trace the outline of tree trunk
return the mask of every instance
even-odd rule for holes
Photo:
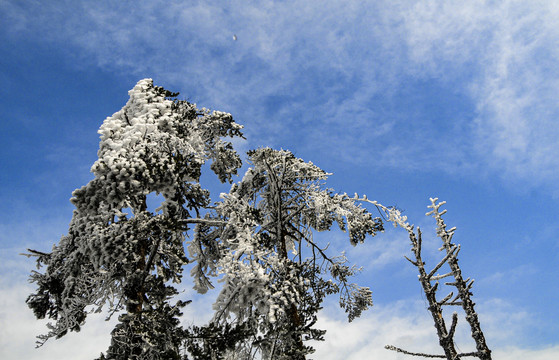
[[[285,276],[289,277],[288,265],[290,265],[290,261],[288,256],[286,240],[286,230],[284,229],[283,218],[284,212],[283,207],[281,183],[280,185],[276,176],[271,171],[273,170],[268,167],[270,172],[270,182],[273,186],[274,203],[276,208],[276,219],[274,219],[276,223],[276,236],[278,240],[280,258],[283,259],[286,265],[286,271]],[[285,309],[285,313],[288,314],[290,323],[289,330],[291,333],[290,335],[296,347],[296,353],[293,358],[293,360],[305,360],[304,350],[304,346],[301,334],[298,331],[302,325],[296,304],[292,302],[288,309]]]
[[[466,320],[469,324],[471,329],[471,335],[476,344],[476,348],[480,360],[491,360],[491,351],[488,347],[483,333],[481,328],[477,314],[474,308],[475,303],[471,299],[471,294],[470,290],[473,280],[468,284],[463,278],[461,274],[461,270],[458,264],[458,259],[455,257],[450,257],[448,263],[455,280],[454,284],[458,291],[466,316]],[[448,255],[452,249],[451,239],[452,235],[447,233],[442,236],[445,249]]]
[[[442,313],[442,309],[436,298],[436,294],[437,286],[432,286],[429,280],[428,274],[426,273],[421,256],[421,247],[422,237],[420,229],[418,227],[418,234],[416,239],[414,233],[410,233],[410,238],[414,246],[414,251],[416,259],[415,263],[419,271],[419,278],[429,304],[428,310],[430,311],[436,327],[440,345],[441,345],[448,360],[452,360],[456,359],[458,354],[454,346],[453,337],[447,329]]]

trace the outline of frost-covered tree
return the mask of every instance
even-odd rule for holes
[[[226,225],[215,227],[199,224],[189,250],[197,265],[192,269],[198,290],[203,292],[212,286],[208,275],[220,275],[223,286],[214,305],[215,314],[212,324],[242,325],[248,335],[238,346],[232,358],[249,359],[258,355],[265,359],[302,359],[314,349],[304,344],[304,340],[321,340],[325,331],[315,328],[317,314],[326,295],[339,294],[341,307],[347,312],[350,322],[372,304],[370,289],[351,283],[349,278],[360,269],[350,265],[343,254],[330,254],[327,244],[313,237],[313,232],[330,230],[335,223],[348,234],[350,243],[354,245],[363,242],[367,235],[373,236],[383,229],[381,218],[375,218],[354,199],[324,187],[328,174],[313,164],[297,158],[290,152],[262,148],[248,153],[252,165],[239,183],[234,184],[228,194],[222,194],[214,213],[206,219],[216,222],[223,221]]]
[[[190,224],[204,222],[199,212],[210,203],[209,192],[200,186],[201,167],[211,160],[211,168],[222,182],[230,180],[242,163],[230,143],[224,137],[242,136],[241,128],[228,113],[199,109],[193,104],[175,98],[179,95],[153,85],[152,79],[143,79],[129,93],[130,99],[122,109],[104,121],[99,131],[100,143],[97,160],[91,168],[94,178],[86,185],[74,191],[71,201],[75,208],[68,232],[48,253],[31,250],[29,255],[37,257],[38,266],[45,269],[32,272],[31,279],[37,286],[37,291],[28,297],[27,303],[38,318],[50,318],[49,332],[39,337],[41,343],[52,337],[61,337],[69,331],[79,331],[89,312],[107,308],[111,315],[120,311],[119,322],[113,331],[110,348],[102,358],[119,359],[180,359],[179,347],[186,336],[178,321],[185,301],[173,300],[178,291],[173,284],[181,281],[184,264],[188,262],[183,243]],[[148,199],[155,196],[162,201],[158,209],[148,209]]]
[[[408,232],[415,260],[407,259],[417,268],[419,273],[418,277],[429,305],[428,309],[432,316],[440,343],[445,355],[436,355],[412,352],[390,345],[386,345],[387,349],[410,355],[431,358],[445,358],[449,360],[455,360],[467,357],[476,357],[482,360],[491,360],[491,351],[488,347],[478,319],[478,315],[475,309],[471,291],[474,281],[473,279],[464,279],[457,258],[461,246],[451,242],[457,228],[448,229],[442,217],[447,210],[439,211],[440,207],[446,202],[438,202],[438,198],[432,198],[430,207],[432,210],[425,215],[431,215],[436,219],[437,227],[437,235],[442,241],[442,247],[438,250],[445,251],[445,256],[430,271],[426,271],[425,264],[422,258],[422,233],[418,227],[416,236],[412,226],[404,222],[399,222]],[[470,326],[472,337],[476,345],[476,352],[459,353],[455,345],[454,336],[458,320],[458,314],[453,312],[451,326],[447,327],[443,314],[443,306],[459,306],[463,308],[466,320]],[[439,281],[451,277],[454,281],[445,282],[445,285],[456,288],[456,296],[453,291],[440,300],[436,299],[439,288]],[[448,272],[439,275],[438,271],[446,265],[450,268]]]

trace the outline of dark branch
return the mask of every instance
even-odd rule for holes
[[[425,357],[428,358],[446,358],[446,356],[444,355],[435,355],[422,353],[418,353],[410,352],[394,346],[392,345],[387,345],[386,344],[385,349],[394,351],[408,355]]]

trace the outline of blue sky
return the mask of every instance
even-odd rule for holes
[[[68,200],[72,191],[92,179],[88,169],[95,160],[99,139],[96,131],[104,119],[120,109],[128,99],[127,91],[146,76],[198,105],[231,113],[245,128],[246,141],[237,143],[239,152],[264,145],[286,149],[332,173],[329,185],[339,191],[361,194],[404,210],[410,221],[430,233],[433,252],[428,259],[435,261],[437,244],[433,237],[434,223],[424,215],[431,196],[447,201],[447,223],[458,228],[455,240],[463,245],[459,260],[466,275],[476,279],[473,290],[488,343],[498,359],[547,359],[559,357],[558,295],[559,215],[559,101],[559,7],[555,2],[485,1],[456,2],[442,1],[240,1],[218,2],[189,1],[113,2],[0,0],[0,141],[0,211],[0,358],[26,358],[91,359],[108,346],[110,326],[94,317],[81,332],[33,350],[34,337],[45,329],[24,305],[25,297],[32,289],[25,280],[34,264],[18,254],[30,247],[47,251],[66,231],[73,210]],[[347,248],[349,259],[365,267],[359,281],[372,287],[375,306],[362,318],[348,325],[332,300],[325,308],[321,322],[329,331],[324,344],[317,344],[317,359],[403,359],[383,349],[385,344],[440,352],[413,267],[402,258],[410,252],[405,232],[392,229],[356,249]],[[204,321],[209,298],[196,299],[186,313],[186,323]],[[341,250],[349,246],[341,234],[323,234]],[[464,328],[458,345],[465,351],[473,347]]]

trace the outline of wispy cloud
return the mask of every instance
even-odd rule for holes
[[[559,135],[557,120],[559,108],[555,99],[559,86],[559,72],[555,66],[559,53],[558,6],[552,2],[525,3],[513,1],[485,2],[474,1],[466,3],[421,3],[412,8],[406,18],[412,60],[423,68],[442,77],[465,76],[463,86],[469,89],[470,96],[476,105],[477,113],[471,134],[477,162],[503,174],[503,178],[520,180],[531,185],[550,185],[556,190],[558,160],[553,154],[559,149],[556,140]]]
[[[556,66],[559,55],[559,7],[553,2],[484,1],[440,2],[379,1],[372,5],[360,1],[326,2],[234,1],[219,5],[202,2],[163,1],[141,2],[86,2],[0,1],[0,32],[7,37],[54,48],[77,68],[95,67],[125,75],[133,83],[141,77],[153,77],[157,85],[181,91],[183,96],[204,106],[234,113],[236,120],[246,125],[247,142],[241,142],[243,148],[265,145],[288,148],[310,161],[318,157],[354,164],[366,169],[438,172],[473,177],[484,175],[526,188],[543,186],[559,195],[558,116],[559,71]],[[1,281],[1,323],[15,323],[18,329],[0,334],[0,357],[40,358],[76,358],[67,346],[86,348],[89,336],[106,344],[109,331],[92,321],[84,330],[83,343],[76,334],[28,355],[36,334],[43,331],[23,303],[30,287],[23,285],[30,263],[12,259],[29,245],[47,250],[67,229],[71,207],[64,208],[66,215],[52,215],[52,206],[33,213],[33,205],[15,199],[9,219],[19,217],[23,220],[0,223],[0,242],[11,248],[2,247]],[[317,358],[389,358],[390,354],[381,348],[387,343],[427,350],[437,350],[428,313],[418,305],[407,303],[377,307],[364,318],[346,326],[330,308],[321,322],[328,328],[327,342],[320,345]],[[495,358],[520,359],[546,359],[558,357],[558,346],[536,350],[519,349],[510,339],[521,338],[535,327],[524,325],[536,315],[499,299],[481,304],[489,338],[496,340]],[[408,264],[401,257],[409,251],[405,234],[399,237],[386,234],[347,252],[352,262],[383,271]],[[61,176],[74,179],[81,172],[79,184],[85,184],[89,162],[69,144],[48,148],[51,155],[46,157]],[[480,289],[491,286],[491,282],[530,270],[520,264],[517,269],[500,271],[479,284]],[[210,311],[194,303],[184,314],[198,323]],[[557,227],[549,227],[549,232],[533,238],[556,239],[550,235]],[[98,349],[91,347],[91,358],[106,348],[105,344]],[[62,166],[82,169],[67,174]],[[53,181],[50,175],[37,181]]]
[[[287,147],[297,144],[300,151],[320,150],[335,158],[372,166],[469,174],[473,178],[485,170],[530,184],[556,187],[558,158],[553,155],[559,148],[555,140],[559,134],[555,119],[559,114],[555,99],[559,84],[559,74],[555,65],[559,52],[558,7],[547,1],[525,4],[512,1],[452,3],[444,2],[391,2],[366,5],[360,2],[331,3],[315,2],[233,2],[226,5],[175,2],[110,5],[69,2],[65,8],[36,3],[24,8],[9,3],[5,17],[9,25],[26,33],[40,32],[53,47],[62,42],[72,42],[77,50],[71,57],[109,69],[125,70],[139,76],[152,76],[166,87],[182,89],[185,96],[233,113],[247,126],[249,141],[256,146],[264,144]],[[429,99],[439,98],[435,108],[448,110],[436,121],[428,118],[437,112],[416,107],[427,100],[421,97],[422,81],[431,86]],[[411,96],[417,98],[410,108],[405,100]]]
[[[442,353],[435,330],[425,303],[420,301],[406,300],[384,306],[378,306],[368,311],[360,318],[349,323],[340,316],[341,311],[333,308],[327,308],[317,326],[327,329],[326,342],[316,342],[317,351],[312,357],[319,359],[400,359],[404,356],[384,349],[384,345],[394,345],[408,350],[436,354]],[[532,327],[526,323],[531,315],[502,300],[495,299],[480,307],[479,316],[486,339],[496,359],[551,359],[559,356],[559,347],[545,346],[526,348],[519,346],[518,339],[528,338]],[[475,351],[475,345],[469,335],[470,331],[462,315],[459,319],[456,338],[457,345],[462,352]]]

